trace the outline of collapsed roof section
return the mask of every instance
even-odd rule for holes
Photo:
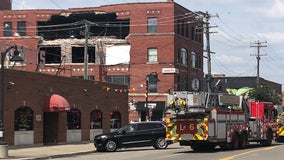
[[[89,32],[89,37],[103,36],[116,38],[119,39],[125,39],[129,34],[129,30],[130,20],[121,20],[117,19],[116,13],[93,12],[95,11],[86,12],[81,12],[69,13],[65,12],[59,15],[53,15],[48,21],[44,21],[37,22],[38,31],[38,35],[43,37],[44,40],[64,39],[73,38],[79,38],[77,39],[85,38],[86,35],[84,34],[86,27],[86,22],[90,22],[88,30]]]

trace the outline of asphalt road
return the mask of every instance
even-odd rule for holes
[[[225,151],[218,148],[210,152],[206,151],[202,152],[194,152],[188,147],[180,146],[177,144],[170,145],[167,149],[163,150],[156,150],[152,147],[148,147],[125,149],[121,149],[115,152],[96,152],[88,154],[69,157],[57,158],[63,160],[80,160],[78,159],[91,160],[97,159],[102,160],[173,160],[177,159],[182,160],[257,160],[283,160],[284,147],[284,143],[273,143],[273,145],[266,147],[261,146],[258,144],[253,144],[247,147],[246,149]]]

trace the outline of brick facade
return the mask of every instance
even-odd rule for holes
[[[10,145],[14,145],[14,130],[15,110],[20,107],[26,106],[32,109],[34,117],[33,119],[34,143],[36,144],[40,144],[44,143],[44,133],[45,121],[52,121],[54,119],[44,119],[45,115],[43,111],[44,103],[49,95],[54,94],[58,94],[65,98],[70,104],[71,108],[77,108],[81,113],[81,134],[82,136],[81,141],[90,141],[90,113],[94,110],[100,110],[103,116],[102,120],[103,132],[110,132],[110,113],[116,111],[121,114],[121,124],[124,125],[128,123],[128,96],[127,92],[117,92],[116,89],[127,90],[125,86],[82,80],[71,78],[30,72],[11,70],[6,69],[4,75],[4,115],[5,141]],[[66,143],[66,136],[67,128],[66,130],[67,112],[58,112],[58,121],[55,121],[58,125],[56,141],[59,143]],[[42,117],[39,119],[36,117]]]
[[[146,103],[145,96],[146,89],[145,86],[146,76],[152,73],[156,73],[159,80],[157,84],[157,93],[148,93],[148,102],[152,103],[161,102],[165,102],[157,108],[166,107],[167,96],[169,92],[182,90],[193,91],[192,86],[192,81],[195,77],[200,80],[199,91],[203,88],[203,44],[202,33],[197,33],[198,24],[195,18],[195,13],[172,1],[166,2],[144,3],[131,3],[84,8],[72,8],[63,13],[61,10],[36,10],[12,11],[8,13],[0,11],[0,22],[12,22],[13,28],[17,28],[17,21],[26,21],[27,27],[27,35],[19,37],[3,37],[3,32],[0,32],[0,47],[3,51],[8,46],[15,44],[25,47],[25,60],[23,66],[14,66],[15,69],[30,71],[36,71],[38,63],[38,44],[42,44],[42,37],[36,36],[37,28],[32,26],[37,26],[37,22],[47,22],[52,16],[85,13],[98,13],[97,16],[101,13],[110,14],[115,14],[117,20],[129,21],[129,32],[125,39],[131,47],[130,52],[130,60],[129,64],[119,64],[112,66],[108,66],[96,64],[88,64],[89,74],[95,77],[95,80],[106,81],[106,76],[119,75],[130,75],[129,90],[129,97],[128,101],[133,101],[134,105],[140,103]],[[66,63],[59,76],[84,76],[83,64],[75,64]],[[55,75],[60,64],[53,64],[51,65],[40,65],[41,72]],[[157,18],[157,33],[148,33],[147,26],[147,18]],[[156,48],[158,51],[158,61],[154,63],[149,63],[147,53],[149,48]],[[130,112],[133,121],[145,120],[144,112],[137,109]],[[187,52],[186,65],[180,63],[180,50],[184,48]],[[162,73],[163,68],[171,68],[179,71],[175,73]],[[192,67],[192,53],[196,53],[197,59],[197,66]],[[163,120],[162,112],[162,108],[155,120]],[[66,43],[66,39],[62,39],[62,44]],[[62,45],[61,48],[67,47]]]

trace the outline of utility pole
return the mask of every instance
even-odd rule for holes
[[[255,42],[250,45],[250,47],[256,47],[257,49],[257,53],[255,54],[251,54],[251,56],[256,56],[257,62],[257,75],[256,84],[258,88],[259,84],[259,76],[260,78],[259,74],[259,71],[260,65],[259,65],[261,57],[262,56],[268,55],[266,54],[260,54],[260,48],[263,47],[267,47],[267,45],[263,45],[263,43],[267,43],[266,41],[262,42],[260,42],[259,40]]]
[[[207,52],[207,67],[208,71],[207,78],[207,88],[209,95],[212,91],[211,90],[212,84],[212,80],[211,65],[211,53],[215,53],[210,51],[210,33],[217,33],[215,32],[210,32],[209,29],[213,27],[218,27],[216,26],[210,26],[210,25],[209,21],[211,17],[220,17],[216,14],[217,15],[210,15],[207,10],[205,13],[200,11],[196,12],[196,13],[202,16],[202,21],[204,25],[204,32],[206,39],[206,48],[205,52]]]
[[[84,80],[87,80],[88,78],[88,40],[89,36],[90,22],[86,20],[83,20],[83,22],[85,26],[84,37],[85,37],[84,52]]]

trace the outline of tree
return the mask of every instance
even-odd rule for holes
[[[273,102],[275,104],[280,104],[281,100],[281,99],[272,89],[265,85],[260,85],[260,86],[252,90],[249,94],[248,98],[251,99],[255,99],[257,101],[269,102]]]

